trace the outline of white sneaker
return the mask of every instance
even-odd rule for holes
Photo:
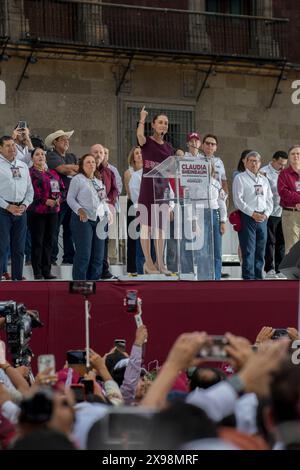
[[[277,278],[277,274],[276,274],[275,270],[271,270],[267,272],[265,278],[266,279],[275,279]]]
[[[282,279],[287,279],[287,277],[282,273],[280,272],[276,274],[277,278]]]

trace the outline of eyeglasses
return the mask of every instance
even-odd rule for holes
[[[205,141],[204,144],[214,146],[218,145],[216,144],[218,143],[208,141]]]

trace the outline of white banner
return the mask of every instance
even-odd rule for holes
[[[188,188],[190,195],[189,193],[191,199],[208,199],[209,178],[209,174],[210,166],[209,162],[196,160],[197,161],[183,161],[185,160],[179,162],[180,174],[180,184]]]

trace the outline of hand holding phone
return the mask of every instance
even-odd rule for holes
[[[86,351],[84,350],[70,350],[68,351],[67,352],[67,361],[70,366],[71,363],[71,365],[75,364],[76,365],[86,365]]]
[[[136,314],[138,311],[138,291],[136,290],[127,290],[126,292],[126,296],[124,300],[124,305],[126,306],[126,310],[128,313],[132,313]]]
[[[85,396],[92,395],[94,392],[94,381],[89,379],[82,379],[80,383],[83,385],[84,385],[85,392]]]
[[[289,337],[289,334],[286,328],[279,328],[275,329],[273,334],[271,338],[273,340],[277,340],[284,337]]]
[[[84,384],[80,383],[81,384],[74,384],[70,387],[74,394],[75,399],[76,403],[80,403],[86,400],[86,397],[85,388]]]
[[[207,361],[221,361],[225,360],[228,356],[227,351],[226,353],[225,347],[229,344],[228,339],[224,336],[216,335],[212,335],[214,336],[210,336],[207,342],[201,349],[198,355],[198,357],[202,358]]]
[[[41,374],[47,373],[47,375],[52,376],[56,375],[55,374],[55,356],[52,354],[48,354],[46,355],[42,355],[38,356],[38,373]]]

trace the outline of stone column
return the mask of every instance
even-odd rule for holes
[[[205,15],[201,15],[197,14],[194,15],[190,14],[189,17],[190,48],[191,52],[208,53],[211,51],[211,47],[209,38],[206,31],[206,20]],[[189,11],[205,12],[205,0],[189,0]]]

